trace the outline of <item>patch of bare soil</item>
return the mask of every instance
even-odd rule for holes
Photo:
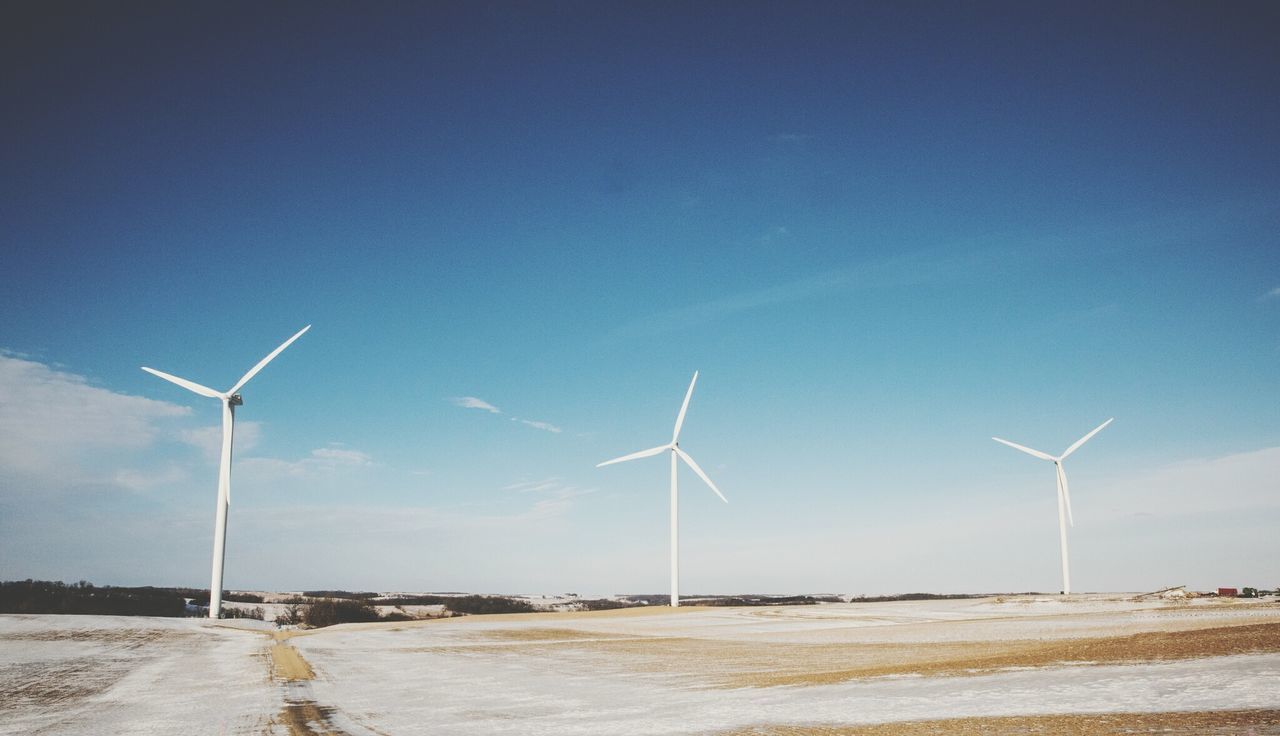
[[[803,644],[701,639],[688,637],[644,637],[586,638],[578,632],[547,629],[491,631],[485,635],[511,641],[485,648],[490,653],[554,654],[567,648],[599,652],[642,671],[686,674],[722,687],[760,687],[784,685],[821,685],[888,675],[969,675],[1014,668],[1042,667],[1066,664],[1097,664],[1178,660],[1236,654],[1280,652],[1280,622],[1176,631],[1149,632],[1123,636],[1078,639],[850,644]]]
[[[626,635],[566,628],[551,628],[522,628],[487,630],[476,633],[479,638],[517,641],[540,642],[577,642],[587,640],[613,640],[635,638]]]
[[[287,641],[295,635],[292,631],[278,631],[272,633],[273,643],[269,650],[271,662],[272,677],[281,683],[285,696],[285,704],[271,723],[284,725],[291,736],[347,736],[346,732],[334,726],[332,720],[336,709],[318,704],[310,697],[310,688],[308,681],[315,679],[314,671],[298,651]]]
[[[306,700],[287,703],[274,720],[273,725],[277,723],[285,726],[291,736],[346,736],[345,732],[334,728],[329,721],[335,709],[318,705],[314,701]]]
[[[1123,713],[972,718],[920,721],[862,726],[807,726],[763,725],[723,732],[716,736],[999,736],[1028,736],[1034,734],[1061,736],[1112,736],[1142,734],[1160,734],[1176,736],[1224,736],[1228,735],[1273,736],[1280,734],[1280,710],[1260,710],[1145,713]]]
[[[1271,623],[1173,632],[1150,632],[1123,636],[1072,640],[952,643],[939,645],[874,645],[875,651],[864,661],[833,669],[770,673],[753,673],[736,679],[735,685],[804,685],[827,684],[859,678],[899,674],[958,675],[981,673],[1010,668],[1041,667],[1063,664],[1099,664],[1180,660],[1229,655],[1280,652],[1280,624]],[[850,651],[851,659],[859,653]]]
[[[31,663],[0,668],[0,714],[37,706],[43,708],[61,706],[105,691],[115,676],[122,673],[123,669],[110,666],[93,666],[81,661],[50,663]]]
[[[297,650],[286,641],[290,636],[285,632],[275,632],[273,636],[274,642],[269,650],[272,664],[272,674],[276,679],[284,681],[301,681],[314,679],[315,675],[310,666]]]
[[[190,638],[191,634],[183,632],[156,630],[124,629],[72,629],[60,631],[13,632],[0,635],[0,641],[69,641],[84,642],[88,641],[99,642],[117,648],[133,649],[154,641]]]
[[[0,647],[6,642],[37,641],[46,642],[71,641],[98,644],[90,656],[23,663],[0,667],[0,714],[33,708],[63,707],[104,692],[123,676],[149,658],[146,654],[142,658],[124,653],[153,645],[167,645],[193,638],[187,633],[149,630],[107,629],[77,629],[77,630],[10,633],[0,636]]]

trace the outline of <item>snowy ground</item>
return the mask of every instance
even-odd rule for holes
[[[771,670],[782,650],[794,645],[922,644],[1097,637],[1280,621],[1280,606],[1239,606],[1217,602],[1172,606],[1158,602],[1136,604],[1102,596],[1065,602],[1059,599],[975,600],[642,612],[650,615],[578,615],[466,618],[390,629],[355,625],[293,640],[318,673],[312,689],[318,701],[337,706],[337,724],[352,733],[412,733],[415,725],[430,721],[438,733],[584,734],[605,733],[693,734],[772,724],[853,724],[975,716],[1132,711],[1200,711],[1280,707],[1280,652],[1138,664],[1052,666],[959,677],[889,676],[812,686],[724,687],[743,671]]]
[[[262,733],[281,706],[280,694],[269,684],[265,659],[268,637],[243,627],[223,627],[204,620],[105,616],[42,616],[0,615],[0,734],[205,734]]]
[[[1030,651],[1137,634],[1182,637],[1252,624],[1280,624],[1280,603],[1247,603],[1216,600],[1131,602],[1120,596],[1077,596],[753,608],[657,609],[472,617],[406,623],[347,625],[297,634],[287,641],[314,671],[314,679],[286,682],[271,678],[269,627],[250,621],[231,628],[199,620],[98,617],[0,616],[0,734],[182,733],[511,734],[694,734],[779,725],[820,727],[976,716],[1125,712],[1185,712],[1280,708],[1280,646],[1233,655],[1161,656],[1136,662],[1042,661],[1029,666],[989,666],[941,675],[904,672],[887,676],[805,677],[873,661],[891,664],[940,652]],[[799,685],[756,685],[778,675],[793,677]]]

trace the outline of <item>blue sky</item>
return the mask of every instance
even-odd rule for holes
[[[1057,590],[1056,504],[1050,467],[990,441],[992,434],[1055,453],[1110,416],[1117,421],[1071,458],[1073,579],[1078,590],[1154,589],[1167,584],[1273,586],[1280,504],[1280,174],[1279,13],[1273,4],[823,4],[384,4],[359,10],[339,4],[85,7],[27,3],[4,7],[0,203],[6,287],[0,291],[0,578],[90,579],[100,583],[206,585],[216,477],[217,405],[139,371],[144,364],[222,389],[305,323],[315,327],[247,386],[238,424],[226,577],[227,587],[610,592],[666,590],[666,467],[660,459],[595,469],[596,462],[665,441],[692,371],[702,371],[681,441],[731,499],[725,507],[689,473],[682,475],[682,589],[688,592]]]

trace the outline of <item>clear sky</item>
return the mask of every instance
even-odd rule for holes
[[[665,457],[595,469],[596,462],[665,442],[692,372],[701,371],[681,441],[731,500],[725,506],[688,471],[681,472],[683,592],[1057,591],[1060,579],[1053,466],[990,441],[993,434],[1055,454],[1110,416],[1117,420],[1066,462],[1074,503],[1073,588],[1144,591],[1174,584],[1280,586],[1280,139],[1280,7],[1273,3],[611,3],[11,3],[0,9],[0,266],[0,578],[88,579],[103,584],[207,585],[217,473],[218,405],[138,370],[145,364],[222,390],[303,324],[315,326],[248,385],[238,415],[226,587],[613,593],[667,590],[667,471]]]

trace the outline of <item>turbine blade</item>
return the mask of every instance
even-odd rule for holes
[[[174,376],[145,366],[143,366],[142,370],[164,379],[195,393],[204,396],[212,398],[224,398],[222,394],[212,389],[179,377]]]
[[[657,447],[648,449],[599,463],[596,467],[602,467],[608,465],[656,455],[673,448],[669,444]]]
[[[226,503],[230,506],[231,485],[230,478],[233,446],[234,424],[234,409],[228,400],[223,403],[223,426],[224,444],[219,477],[223,487]]]
[[[701,479],[726,503],[728,503],[727,499],[690,455],[677,446],[672,448],[677,455],[688,464]]]
[[[677,418],[674,429],[671,444],[675,444],[683,424],[698,375],[698,371],[695,371]]]
[[[1096,434],[1112,422],[1115,418],[1110,418],[1093,430],[1078,440],[1073,444],[1062,454],[1061,459],[1066,458]]]
[[[244,375],[232,388],[227,391],[227,395],[234,395],[241,388],[263,368],[279,354],[302,335],[310,329],[311,325],[307,325],[283,343],[264,358]]]
[[[1056,459],[1046,453],[1023,446],[997,437],[992,437],[993,440],[1034,456],[1045,460],[1054,461]]]
[[[1055,463],[1059,480],[1059,485],[1064,498],[1067,514],[1068,522],[1070,526],[1074,526],[1068,485],[1064,468],[1059,464]]]

